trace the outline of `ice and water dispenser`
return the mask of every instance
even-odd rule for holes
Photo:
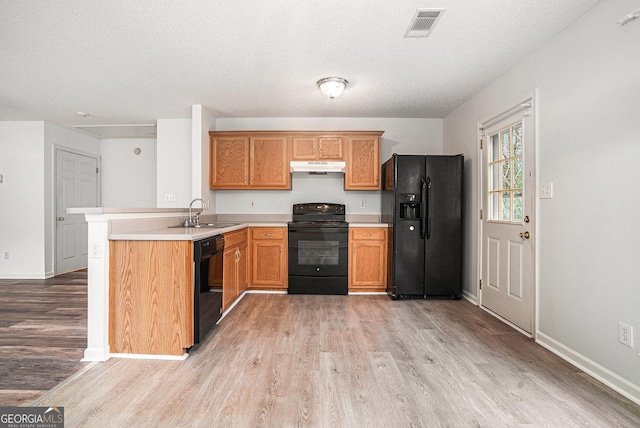
[[[400,201],[399,220],[419,220],[421,211],[420,203],[417,194],[400,194]]]

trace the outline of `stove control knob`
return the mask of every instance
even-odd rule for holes
[[[415,228],[412,224],[409,228],[410,231],[413,231]]]

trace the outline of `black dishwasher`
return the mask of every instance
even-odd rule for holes
[[[196,344],[201,342],[212,329],[220,318],[222,313],[222,293],[224,238],[221,234],[210,238],[194,241],[194,321],[194,340]]]

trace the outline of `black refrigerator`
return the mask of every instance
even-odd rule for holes
[[[463,177],[464,157],[460,155],[393,155],[382,167],[381,220],[389,225],[389,235],[387,293],[392,299],[411,298],[445,298],[460,299],[462,291],[462,249]]]

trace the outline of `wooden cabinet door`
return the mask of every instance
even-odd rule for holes
[[[228,308],[235,300],[237,296],[237,248],[235,246],[224,250],[223,261],[223,311],[228,309]]]
[[[249,184],[249,137],[234,136],[232,137],[224,137],[212,136],[210,147],[210,189],[246,188]]]
[[[352,136],[348,138],[347,149],[347,159],[345,177],[345,190],[376,190],[380,189],[380,181],[379,183],[380,170],[379,137],[375,136]]]
[[[351,253],[349,261],[349,291],[384,291],[386,287],[387,246],[386,241],[387,233],[386,229],[378,228],[354,228],[350,230],[350,247]]]
[[[248,279],[249,265],[248,248],[246,242],[238,247],[237,275],[236,298],[242,294],[248,287]]]
[[[279,289],[286,288],[288,275],[287,266],[287,249],[286,244],[287,232],[286,228],[269,227],[267,228],[251,228],[251,285],[256,288]]]
[[[230,232],[224,234],[225,242],[223,277],[223,310],[227,309],[247,287],[247,271],[248,267],[247,246],[247,229]]]
[[[316,160],[317,158],[318,142],[316,137],[292,137],[292,160]]]
[[[343,138],[338,136],[297,136],[292,138],[292,160],[344,160]]]
[[[342,137],[319,137],[318,142],[318,159],[327,160],[344,160],[343,145],[343,141]]]
[[[291,189],[291,178],[289,170],[288,145],[288,137],[250,137],[250,176],[249,183],[251,188],[287,189]]]

